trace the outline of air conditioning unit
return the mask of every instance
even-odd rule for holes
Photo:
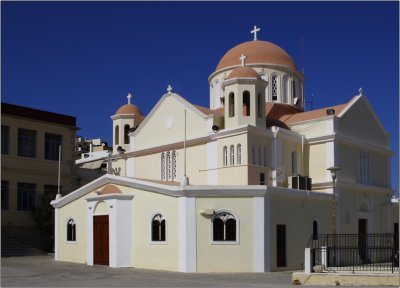
[[[312,178],[307,177],[309,176],[295,175],[297,176],[292,176],[288,177],[288,187],[293,189],[306,190],[312,190]]]

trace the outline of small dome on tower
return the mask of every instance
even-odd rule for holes
[[[228,79],[239,78],[252,78],[261,79],[260,75],[253,69],[249,67],[243,66],[245,67],[239,67],[233,70],[228,77]]]
[[[128,103],[122,106],[116,111],[115,115],[128,114],[133,114],[139,116],[143,116],[139,108],[131,103],[132,94],[131,96],[130,92],[127,97],[128,101]]]
[[[136,106],[132,104],[126,104],[122,106],[116,111],[115,115],[126,114],[133,114],[142,116],[142,114],[139,108]]]

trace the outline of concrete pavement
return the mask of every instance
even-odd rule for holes
[[[6,257],[1,259],[1,287],[293,287],[291,284],[291,272],[259,273],[185,273],[129,268],[112,268],[105,266],[88,266],[84,264],[79,264],[66,262],[54,261],[52,256],[27,256],[23,257]]]

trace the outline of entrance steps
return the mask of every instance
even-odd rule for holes
[[[22,256],[43,255],[47,255],[47,253],[43,252],[43,251],[36,248],[31,247],[25,244],[19,242],[11,238],[5,236],[1,236],[1,257],[7,257]]]

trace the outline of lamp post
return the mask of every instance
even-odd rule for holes
[[[339,167],[333,166],[326,169],[329,171],[330,171],[332,180],[333,193],[332,212],[332,234],[335,235],[336,233],[336,200],[337,202],[336,195],[336,184],[337,174],[340,169]]]
[[[333,193],[332,210],[332,235],[333,239],[332,244],[333,247],[332,254],[333,265],[336,265],[336,253],[335,249],[336,243],[336,204],[337,201],[336,196],[336,188],[337,174],[340,169],[340,168],[336,166],[333,166],[326,169],[330,171],[332,180]]]

